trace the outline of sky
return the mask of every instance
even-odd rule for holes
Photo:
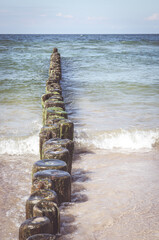
[[[0,34],[74,34],[140,34],[144,34],[159,33],[159,0],[85,0],[14,0],[0,0]]]

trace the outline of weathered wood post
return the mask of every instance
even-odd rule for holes
[[[74,145],[73,139],[74,127],[73,123],[69,119],[65,107],[64,100],[62,96],[62,89],[60,84],[61,76],[61,59],[59,54],[57,48],[54,48],[50,60],[49,77],[46,83],[46,93],[42,95],[41,99],[43,110],[43,126],[39,134],[39,140],[40,160],[34,163],[32,170],[32,183],[31,194],[26,202],[26,218],[27,220],[22,223],[19,229],[19,240],[55,240],[56,238],[55,234],[60,233],[60,215],[58,206],[63,202],[67,202],[71,201],[71,174]]]
[[[36,217],[40,217],[45,216],[49,218],[50,219],[51,227],[51,232],[52,234],[56,234],[60,232],[60,218],[59,209],[55,203],[50,201],[42,200],[33,207],[33,216]]]
[[[51,148],[46,151],[45,150],[42,156],[43,159],[59,159],[64,161],[65,162],[66,162],[68,169],[68,171],[71,175],[72,163],[71,159],[68,149],[64,148],[59,145],[53,145]]]
[[[34,205],[38,203],[40,201],[45,199],[46,200],[54,202],[57,204],[58,204],[58,200],[56,192],[49,189],[41,189],[31,194],[29,198],[27,199],[26,204],[26,219],[34,217],[33,216],[33,209]]]
[[[68,169],[66,162],[63,161],[58,159],[42,159],[44,160],[40,160],[34,163],[32,170],[32,175],[35,175],[33,174],[39,171],[47,170],[51,170],[55,169],[60,170],[67,171]]]
[[[46,233],[51,233],[51,225],[50,220],[46,217],[35,217],[28,219],[22,223],[19,229],[19,240],[25,240],[30,236],[35,235],[33,234]]]
[[[42,179],[50,179],[52,182],[52,190],[53,190],[57,193],[59,205],[60,204],[63,202],[70,202],[71,200],[71,177],[69,173],[64,171],[58,170],[43,170],[45,171],[40,171],[35,173],[33,176],[33,184],[35,180],[39,180],[40,181]]]

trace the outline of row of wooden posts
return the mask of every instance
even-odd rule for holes
[[[55,240],[58,233],[60,233],[60,218],[59,207],[62,203],[71,201],[71,174],[72,162],[74,147],[73,137],[74,127],[73,123],[68,118],[67,113],[65,110],[65,106],[62,95],[62,90],[60,85],[61,75],[61,60],[57,48],[54,48],[51,56],[49,72],[49,77],[46,83],[46,93],[42,96],[43,118],[43,126],[39,134],[40,156],[40,160],[34,163],[32,170],[32,181],[31,194],[26,202],[26,220],[21,225],[19,229],[19,240]]]

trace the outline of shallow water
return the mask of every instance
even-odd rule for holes
[[[18,240],[18,228],[25,218],[25,202],[30,193],[32,164],[39,159],[38,135],[42,124],[42,112],[40,98],[45,91],[45,82],[48,76],[49,62],[53,47],[58,47],[62,62],[62,79],[61,83],[64,98],[69,117],[75,124],[75,139],[76,153],[73,165],[72,202],[61,206],[61,240],[77,239],[121,240],[125,239],[140,240],[159,240],[158,222],[159,192],[158,186],[159,128],[159,106],[158,102],[159,92],[159,35],[14,35],[0,35],[0,134],[0,167],[1,171],[0,202],[1,228],[0,239],[7,240]]]
[[[158,120],[159,116],[159,105],[158,101],[159,91],[159,69],[158,65],[159,57],[159,35],[47,35],[0,35],[0,100],[1,106],[0,123],[0,153],[18,154],[33,153],[38,154],[38,144],[34,144],[34,151],[32,147],[37,138],[42,122],[40,98],[45,91],[45,82],[48,76],[49,62],[51,53],[54,46],[58,47],[61,54],[62,64],[62,85],[65,101],[70,118],[76,123],[76,139],[78,143],[82,143],[99,148],[99,142],[100,140],[102,149],[112,149],[117,148],[121,149],[125,148],[130,150],[146,148],[151,149],[154,144],[158,142],[159,136]]]
[[[1,168],[0,180],[1,184],[0,189],[0,213],[1,217],[0,226],[0,239],[7,240],[17,240],[18,238],[19,227],[21,223],[25,220],[25,203],[30,194],[31,184],[31,172],[33,163],[38,160],[38,157],[34,155],[21,155],[23,156],[15,155],[10,155],[4,154],[6,155],[0,155],[0,170]]]

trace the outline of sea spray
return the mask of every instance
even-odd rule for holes
[[[27,154],[31,154],[38,155],[39,153],[38,136],[41,125],[40,120],[35,120],[35,119],[23,127],[21,125],[21,128],[19,130],[17,126],[16,126],[15,130],[12,125],[12,128],[0,127],[0,154],[20,155]]]
[[[33,154],[38,155],[39,153],[38,135],[39,134],[27,137],[7,138],[0,138],[0,154],[7,154],[14,155]]]
[[[159,139],[159,129],[157,128],[155,129],[144,130],[138,129],[128,129],[130,130],[121,129],[109,131],[105,131],[101,132],[96,130],[92,131],[88,129],[85,129],[76,131],[75,136],[75,141],[78,148],[84,147],[87,148],[91,147],[93,148],[110,150],[122,152],[123,151],[146,150],[150,150],[154,147],[157,146],[157,143]]]

